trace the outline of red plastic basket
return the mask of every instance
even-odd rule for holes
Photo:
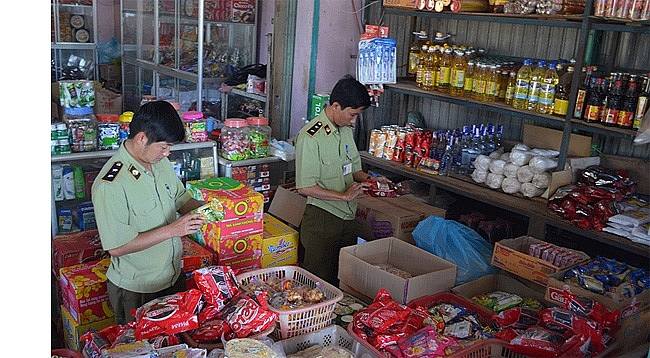
[[[322,302],[298,309],[284,310],[279,310],[269,306],[270,311],[278,313],[279,317],[275,334],[280,334],[280,339],[284,339],[315,331],[328,326],[332,323],[333,315],[335,304],[343,298],[343,293],[337,288],[300,267],[296,266],[280,266],[246,272],[236,275],[237,279],[242,286],[246,286],[253,278],[257,278],[266,281],[274,277],[282,279],[288,279],[308,286],[312,288],[319,287],[324,294],[325,298]]]
[[[491,316],[479,305],[458,295],[448,292],[442,292],[437,294],[424,296],[413,300],[407,303],[408,307],[414,308],[418,306],[429,308],[442,303],[446,303],[458,305],[464,307],[470,311],[475,312],[480,322],[486,326],[492,323]],[[449,356],[455,358],[526,358],[526,356],[516,353],[510,351],[506,342],[502,340],[494,338],[490,338],[476,343]],[[348,333],[354,338],[379,357],[394,357],[391,355],[387,355],[381,352],[365,340],[358,336],[353,330],[353,324],[349,324],[347,328]]]

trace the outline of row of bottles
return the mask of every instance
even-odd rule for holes
[[[596,75],[596,67],[590,67],[586,70],[584,78],[580,85],[573,117],[591,123],[600,123],[607,126],[615,126],[630,129],[636,129],[640,128],[642,120],[648,108],[648,101],[650,94],[650,82],[647,76],[640,76],[628,73],[612,73],[608,76]]]
[[[502,138],[503,126],[499,124],[496,128],[492,123],[466,126],[450,130],[443,130],[435,131],[427,129],[406,127],[399,127],[395,125],[385,126],[371,131],[368,153],[377,157],[398,162],[410,167],[419,168],[420,162],[434,163],[436,174],[445,175],[452,173],[463,175],[468,175],[474,170],[474,162],[479,155],[483,154],[487,155],[503,147]]]

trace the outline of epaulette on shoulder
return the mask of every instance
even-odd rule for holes
[[[109,182],[110,182],[114,181],[117,176],[124,165],[121,161],[116,161],[106,173],[102,178],[102,180]]]
[[[323,122],[321,121],[317,121],[309,128],[306,131],[307,134],[313,137],[323,126]]]

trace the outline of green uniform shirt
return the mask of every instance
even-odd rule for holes
[[[317,185],[326,189],[343,192],[354,182],[353,173],[361,170],[361,160],[354,141],[352,128],[347,126],[336,129],[326,115],[324,110],[319,115],[306,124],[299,132],[296,139],[296,185],[297,189]],[[307,203],[321,208],[344,220],[354,220],[356,212],[357,201],[333,201],[308,197]]]
[[[114,249],[131,241],[140,233],[171,223],[177,219],[177,210],[191,198],[176,175],[168,157],[153,165],[153,173],[141,166],[122,145],[114,156],[106,162],[94,182],[92,188],[92,198],[97,225],[104,250]],[[180,237],[173,237],[145,250],[117,257],[111,257],[111,263],[107,272],[107,277],[113,284],[130,291],[141,293],[153,293],[170,287],[182,273],[181,267],[182,245]]]

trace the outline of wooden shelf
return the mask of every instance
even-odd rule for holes
[[[470,178],[455,176],[441,176],[425,173],[409,167],[397,162],[375,157],[366,151],[360,151],[362,164],[370,167],[379,168],[459,195],[515,213],[522,215],[529,218],[528,235],[544,239],[546,226],[552,226],[595,241],[639,255],[650,258],[650,247],[613,234],[591,230],[583,230],[562,219],[548,210],[546,200],[539,198],[527,198],[520,196],[507,194],[499,190],[492,189],[484,185],[472,182]]]

